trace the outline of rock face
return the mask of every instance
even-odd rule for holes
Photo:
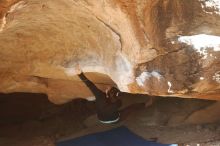
[[[115,84],[123,91],[156,95],[214,99],[219,101],[220,87],[220,5],[218,0],[175,0],[101,0],[61,0],[57,1],[53,0],[4,0],[0,2],[0,78],[0,92],[8,93],[11,92],[27,92],[46,93],[51,101],[58,104],[64,103],[78,97],[86,98],[92,95],[89,91],[76,76],[75,69],[76,64],[79,64],[84,72],[96,72],[88,75],[98,86],[104,90],[106,86]]]

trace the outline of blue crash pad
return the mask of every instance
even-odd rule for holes
[[[135,134],[125,127],[120,127],[111,130],[88,135],[77,138],[72,139],[70,140],[62,141],[57,143],[56,146],[178,146],[175,144],[160,144],[155,142],[147,141],[144,139]]]

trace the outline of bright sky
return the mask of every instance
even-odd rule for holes
[[[196,51],[200,53],[200,55],[204,55],[204,58],[207,58],[208,52],[207,54],[207,49],[209,48],[213,48],[214,51],[220,51],[220,37],[218,36],[202,34],[197,34],[199,35],[186,36],[182,36],[178,38],[178,41],[185,43],[189,45],[192,45]]]
[[[216,11],[213,13],[220,14],[220,0],[199,0],[205,3],[205,7],[214,8]],[[202,7],[204,7],[203,4]]]

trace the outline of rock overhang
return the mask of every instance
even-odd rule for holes
[[[79,96],[86,98],[91,96],[86,87],[79,83],[75,71],[75,65],[79,64],[84,72],[94,72],[106,74],[109,78],[105,77],[102,82],[106,82],[110,77],[113,81],[107,83],[110,85],[116,83],[120,90],[128,92],[149,94],[153,95],[186,97],[193,98],[205,98],[218,100],[220,91],[219,76],[220,67],[219,64],[220,54],[218,50],[220,43],[213,42],[220,33],[220,20],[217,8],[213,8],[213,13],[206,13],[206,3],[200,0],[186,1],[154,1],[152,0],[145,2],[138,0],[127,2],[121,0],[89,1],[73,1],[69,0],[55,1],[50,0],[46,1],[40,0],[24,0],[20,1],[3,1],[0,4],[7,7],[1,12],[2,20],[1,24],[0,41],[1,69],[0,73],[1,79],[0,91],[5,93],[14,92],[33,92],[46,93],[51,101],[55,103],[64,103]],[[195,46],[195,37],[203,42],[208,41],[209,45],[199,46]],[[88,93],[77,94],[73,93],[80,88]],[[108,86],[98,85],[104,90]],[[210,45],[214,44],[214,47],[210,47]],[[206,38],[212,38],[211,41]],[[95,73],[92,78],[96,77]]]

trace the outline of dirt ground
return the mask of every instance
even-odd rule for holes
[[[61,137],[67,136],[71,134],[75,133],[85,128],[82,122],[86,117],[94,112],[94,108],[93,103],[88,103],[84,100],[79,99],[64,105],[55,105],[49,102],[46,96],[42,94],[40,94],[16,93],[18,94],[11,94],[7,95],[1,94],[0,97],[0,145],[5,146],[53,146],[55,141]]]
[[[165,100],[165,99],[157,101],[157,103],[146,109],[144,109],[140,106],[133,107],[127,110],[131,116],[126,118],[117,124],[108,126],[98,123],[95,115],[94,103],[79,99],[64,105],[55,105],[49,102],[44,94],[39,94],[17,93],[15,94],[0,94],[0,146],[54,146],[56,141],[75,137],[91,133],[110,129],[118,126],[125,125],[134,132],[144,138],[150,140],[155,140],[163,143],[174,142],[182,145],[199,146],[220,146],[220,123],[218,122],[206,124],[193,124],[187,125],[178,123],[177,125],[173,124],[173,121],[177,121],[181,122],[181,120],[172,120],[183,118],[179,115],[187,115],[192,109],[188,104],[192,105],[199,108],[213,104],[213,102],[204,102],[203,100],[201,105],[199,101],[188,101],[176,99],[171,101],[169,99]],[[187,106],[188,108],[184,113],[181,109]],[[175,103],[180,103],[175,106],[169,106]],[[170,115],[177,115],[171,118]]]

